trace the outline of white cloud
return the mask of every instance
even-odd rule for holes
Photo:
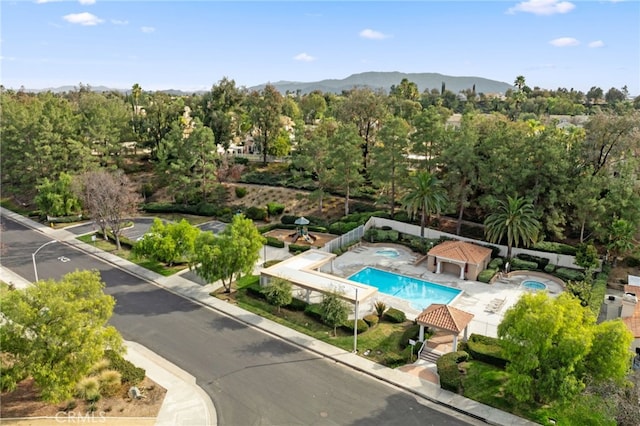
[[[82,12],[84,13],[70,14],[63,16],[63,19],[70,23],[75,24],[86,26],[93,26],[99,24],[103,22],[103,20],[92,14],[87,12]]]
[[[38,4],[42,4],[56,2],[63,1],[61,0],[36,0],[37,5]]]
[[[554,46],[559,47],[565,47],[576,46],[580,44],[580,43],[577,39],[570,37],[560,37],[562,38],[557,38],[550,41],[549,43]]]
[[[128,21],[124,20],[118,20],[112,19],[111,22],[114,25],[127,25],[128,23]]]
[[[359,33],[360,37],[368,39],[379,40],[387,38],[391,37],[390,36],[375,30],[369,29],[364,29]]]
[[[151,33],[155,32],[155,28],[154,27],[144,26],[139,29],[144,33]]]
[[[316,58],[304,52],[293,57],[294,60],[298,61],[307,62],[311,62],[316,60]]]
[[[538,15],[551,15],[559,13],[561,14],[569,12],[575,8],[574,4],[568,1],[550,0],[529,0],[520,3],[513,7],[508,9],[507,13],[514,14],[518,12],[531,13]]]
[[[90,5],[95,4],[96,0],[79,0],[79,3],[83,5]]]
[[[596,40],[589,43],[588,46],[590,48],[597,48],[604,47],[604,42],[600,40]]]

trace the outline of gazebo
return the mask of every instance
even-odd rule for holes
[[[459,273],[459,279],[465,279],[476,280],[479,273],[486,268],[491,260],[491,249],[467,242],[466,241],[446,241],[432,248],[427,254],[427,269],[438,274],[444,272]]]
[[[463,341],[467,341],[467,337],[468,325],[475,315],[444,304],[432,304],[416,317],[416,322],[420,325],[419,338],[419,342],[424,342],[424,326],[440,329],[453,335],[453,351],[457,351],[458,335],[464,330]]]

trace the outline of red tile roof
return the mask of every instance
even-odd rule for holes
[[[419,324],[430,327],[433,327],[453,332],[460,333],[469,323],[475,315],[444,304],[432,304],[423,311],[416,319]]]
[[[634,338],[640,338],[640,302],[636,302],[634,313],[630,317],[622,318],[623,321],[627,326],[634,336]],[[635,294],[640,298],[640,288],[637,286],[629,285],[625,285],[624,288],[625,293],[631,293]]]
[[[446,241],[430,249],[427,255],[431,255],[448,259],[461,261],[466,263],[481,264],[485,259],[491,255],[491,249],[462,241]]]

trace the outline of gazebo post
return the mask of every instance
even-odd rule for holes
[[[424,342],[424,325],[420,324],[419,335],[419,342]]]
[[[453,352],[457,351],[458,335],[456,335],[458,334],[454,335],[453,344]]]
[[[459,279],[464,280],[465,276],[465,266],[460,265],[461,271],[460,270],[460,275]]]
[[[467,333],[468,335],[468,326],[469,325],[465,326],[463,334],[463,342],[467,342],[468,338]]]

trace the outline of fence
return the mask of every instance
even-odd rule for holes
[[[363,236],[365,232],[365,225],[361,225],[356,228],[344,234],[339,237],[328,242],[323,246],[321,250],[331,253],[344,247],[355,241],[360,240]]]
[[[512,248],[512,256],[523,253],[548,259],[553,264],[564,267],[582,269],[575,264],[575,256],[544,252],[520,248]],[[373,217],[366,224],[380,229],[383,226],[388,226],[397,231],[402,233],[416,236],[420,236],[420,226],[383,218]],[[450,238],[477,244],[480,245],[488,245],[488,243],[440,231],[425,227],[424,233],[424,237],[430,239],[438,239],[442,237]],[[507,251],[507,247],[502,245],[493,244],[492,246],[500,248],[500,256],[506,256]]]

